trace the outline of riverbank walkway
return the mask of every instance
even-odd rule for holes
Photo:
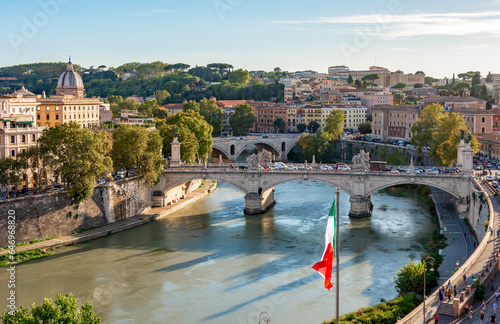
[[[214,191],[216,187],[216,181],[207,180],[204,186],[197,189],[187,194],[185,199],[181,199],[176,203],[169,206],[154,208],[149,208],[139,215],[110,224],[102,226],[79,233],[71,234],[48,240],[16,246],[15,249],[16,253],[34,250],[47,250],[78,243],[106,236],[111,234],[120,232],[167,216],[203,198],[208,194]],[[9,249],[0,249],[0,256],[9,253]]]
[[[498,224],[500,224],[500,203],[491,190],[485,185],[480,183],[481,188],[490,198],[493,210],[490,216],[490,220],[494,219],[497,228],[493,228],[494,235],[491,236],[484,250],[466,274],[467,278],[467,282],[470,282],[470,277],[473,273],[475,278],[483,269],[484,265],[492,258],[494,253],[500,246],[500,237],[496,234],[496,230],[499,229]],[[465,237],[466,243],[461,244],[463,249],[467,249],[467,258],[473,253],[474,247],[472,243],[473,238],[468,232],[464,235],[464,227],[457,227],[449,221],[454,217],[447,219],[446,213],[452,215],[454,211],[452,206],[445,203],[444,207],[439,205],[438,210],[442,215],[443,226],[449,227],[449,231],[445,234],[448,238],[449,246],[455,246],[449,237],[454,235],[456,240],[464,242]],[[481,300],[473,303],[473,315],[471,320],[469,316],[464,316],[457,318],[440,314],[439,323],[451,323],[455,324],[462,323],[480,323]],[[500,277],[498,274],[486,288],[486,298],[487,304],[485,308],[485,322],[490,324],[490,319],[493,309],[492,305],[495,300],[494,292],[500,287]],[[446,276],[451,267],[455,271],[456,263],[446,255],[443,262],[439,270],[442,278]],[[450,250],[452,256],[454,252],[459,252],[459,244],[455,248]],[[460,293],[464,285],[463,280],[457,286]],[[441,286],[447,283],[440,281]],[[445,298],[444,304],[449,304]],[[435,202],[439,204],[438,197]],[[464,263],[460,260],[460,266]],[[435,322],[431,319],[430,323]]]

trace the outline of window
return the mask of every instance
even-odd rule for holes
[[[41,116],[40,118],[40,114],[37,115],[37,120],[40,120]]]
[[[50,115],[48,114],[46,114],[46,119],[49,120],[50,119]]]
[[[482,133],[485,133],[485,127],[482,127],[481,130]]]
[[[55,119],[58,120],[59,120],[59,115],[55,115]]]
[[[32,134],[32,141],[36,141],[36,137],[35,134]]]
[[[49,111],[50,109],[51,108],[47,106],[46,109],[46,111]]]
[[[481,120],[482,123],[485,123],[485,117],[482,117]]]
[[[22,135],[21,140],[22,143],[26,143],[26,136],[24,135]]]
[[[15,144],[15,136],[13,135],[12,134],[10,142],[11,144]]]
[[[37,110],[38,111],[40,111],[40,107],[38,105]]]
[[[15,150],[11,150],[11,157],[15,157]]]
[[[59,107],[56,107],[55,110],[58,111],[59,111]]]

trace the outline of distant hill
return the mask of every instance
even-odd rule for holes
[[[133,62],[124,64],[116,68],[108,68],[104,66],[84,68],[78,65],[74,65],[75,70],[81,75],[85,86],[87,96],[106,97],[113,95],[125,97],[136,95],[147,97],[161,90],[167,90],[170,96],[165,103],[180,102],[184,100],[199,100],[213,96],[225,100],[245,99],[268,100],[275,98],[282,102],[284,93],[284,87],[276,82],[271,84],[264,84],[260,82],[253,82],[249,85],[229,82],[230,76],[233,71],[233,66],[226,63],[212,63],[205,66],[197,66],[193,68],[186,64],[180,63],[170,64],[157,61],[150,63]],[[45,91],[47,95],[54,95],[58,77],[66,68],[66,63],[61,62],[57,63],[41,63],[25,64],[0,68],[0,77],[7,78],[17,78],[13,80],[0,79],[0,94],[9,94],[23,86],[33,93],[40,94]],[[268,76],[277,77],[274,72],[269,72]],[[208,82],[221,83],[213,85],[208,84]]]

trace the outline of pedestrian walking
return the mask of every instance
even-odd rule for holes
[[[444,299],[444,297],[441,289],[439,289],[439,297],[440,301],[443,301]]]
[[[451,289],[448,289],[447,292],[449,302],[451,299]]]
[[[455,284],[453,288],[454,292],[454,298],[456,298],[457,294],[457,285]]]
[[[494,324],[496,320],[496,315],[494,312],[491,316],[491,324]]]
[[[486,306],[486,304],[485,299],[483,299],[481,307],[482,311],[484,311]]]
[[[473,305],[471,304],[469,308],[469,315],[470,319],[472,319],[473,313]]]
[[[466,285],[466,274],[464,273],[463,277],[464,285]]]
[[[471,280],[470,281],[472,286],[474,280],[474,276],[475,275],[471,274]]]
[[[496,301],[493,303],[493,313],[496,314],[498,305]]]
[[[496,291],[495,294],[495,300],[498,304],[500,297],[500,292]]]
[[[436,313],[434,317],[434,322],[435,320],[434,324],[438,324],[439,318],[438,314]]]
[[[480,324],[484,324],[485,315],[484,311],[481,311],[480,316]]]

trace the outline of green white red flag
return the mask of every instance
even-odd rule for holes
[[[333,286],[331,283],[332,268],[333,264],[333,259],[335,256],[335,226],[336,222],[335,217],[335,201],[334,199],[328,218],[327,222],[327,226],[325,234],[325,250],[322,257],[321,261],[315,264],[311,267],[316,270],[325,279],[324,283],[324,287],[330,291]]]

